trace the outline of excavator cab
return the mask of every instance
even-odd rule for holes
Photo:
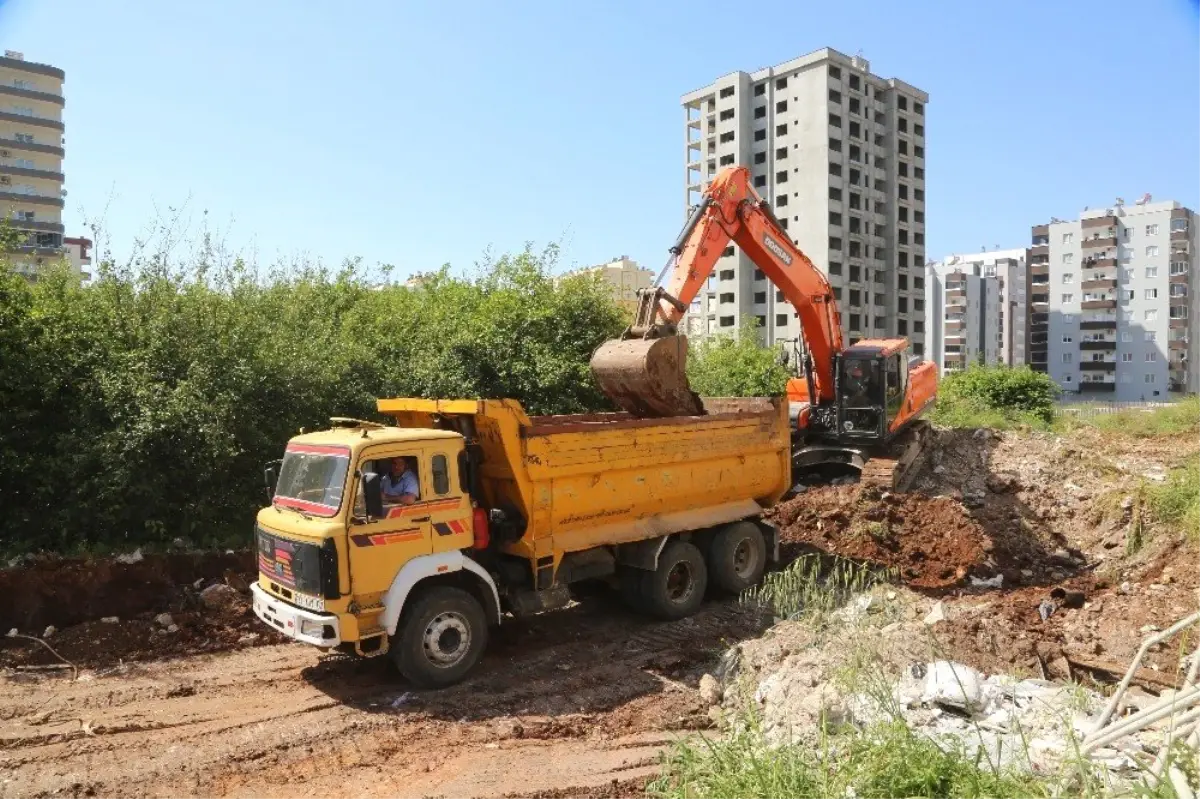
[[[846,349],[839,358],[837,390],[838,400],[837,424],[840,435],[846,439],[870,441],[884,441],[889,437],[902,410],[907,389],[908,376],[907,341],[900,340],[874,340],[860,343]]]

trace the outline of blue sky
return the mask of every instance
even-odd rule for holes
[[[467,268],[484,254],[560,241],[564,267],[599,262],[623,252],[658,271],[682,222],[683,134],[680,95],[731,71],[761,69],[825,46],[866,56],[877,74],[898,77],[927,91],[927,255],[1025,244],[1030,224],[1143,192],[1200,207],[1200,90],[1196,0],[1124,2],[710,2],[359,2],[340,4],[276,0],[170,3],[80,0],[0,0],[0,46],[66,70],[67,233],[101,215],[119,257],[169,207],[184,207],[193,232],[206,217],[231,246],[265,261],[304,254],[335,263],[348,256],[395,264],[400,275],[449,263]]]

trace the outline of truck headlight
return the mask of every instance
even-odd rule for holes
[[[318,637],[323,639],[334,637],[333,627],[322,620],[313,620],[305,619],[301,620],[300,631],[301,635]]]

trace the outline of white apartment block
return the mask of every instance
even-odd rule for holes
[[[928,358],[938,363],[942,373],[963,368],[981,358],[987,364],[1019,365],[1026,362],[1026,249],[1012,249],[948,256],[943,261],[929,265],[926,286],[926,349]]]
[[[1109,207],[1086,210],[1077,221],[1056,220],[1032,228],[1028,289],[1031,301],[1030,352],[1034,367],[1048,372],[1060,387],[1083,398],[1122,401],[1160,401],[1180,392],[1196,392],[1200,387],[1195,364],[1198,312],[1195,282],[1197,235],[1194,213],[1173,201],[1153,203],[1148,194],[1132,206],[1119,200]]]
[[[685,144],[685,213],[700,201],[701,192],[721,168],[736,163],[752,169],[754,187],[768,202],[795,242],[829,278],[838,300],[847,341],[884,336],[909,336],[915,353],[923,356],[925,341],[925,92],[899,80],[871,74],[868,61],[827,48],[754,73],[734,72],[683,96]],[[689,310],[686,330],[693,335],[736,330],[742,315],[756,316],[768,342],[791,341],[801,333],[795,311],[737,247],[729,247],[710,286]]]

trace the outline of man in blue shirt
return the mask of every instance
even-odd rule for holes
[[[396,457],[391,460],[391,473],[383,478],[381,485],[384,499],[389,502],[410,505],[419,500],[419,487],[417,475],[410,467],[407,457]]]

